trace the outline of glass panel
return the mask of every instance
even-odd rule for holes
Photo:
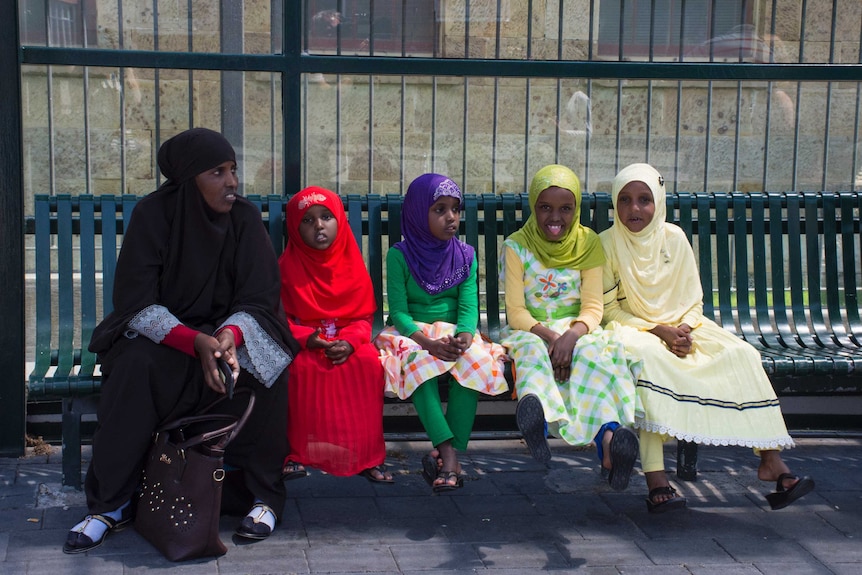
[[[32,199],[35,194],[148,194],[162,182],[156,163],[156,153],[160,142],[191,126],[203,126],[223,131],[237,151],[241,182],[245,194],[283,194],[282,164],[283,142],[281,107],[281,82],[277,75],[262,72],[230,73],[208,71],[26,66],[22,73],[24,178],[26,207],[32,214]]]
[[[18,0],[19,6],[22,44],[115,49],[265,54],[281,52],[282,0]]]
[[[306,0],[305,5],[307,32],[307,49],[311,53],[413,55],[433,55],[437,24],[436,2],[425,0]]]
[[[859,153],[854,144],[858,125],[856,84],[733,82],[632,81],[427,77],[355,76],[329,77],[305,76],[305,119],[308,133],[304,158],[306,183],[338,187],[342,193],[403,192],[407,183],[422,172],[435,170],[451,177],[471,193],[524,191],[533,172],[547,163],[565,163],[577,171],[588,191],[609,191],[614,174],[627,163],[648,161],[664,173],[670,191],[702,192],[847,189],[859,170]]]

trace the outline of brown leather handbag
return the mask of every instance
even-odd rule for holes
[[[236,396],[249,394],[248,407],[240,417],[212,412],[213,407],[227,398],[221,398],[197,414],[181,418],[164,425],[157,430],[144,466],[141,491],[137,504],[135,529],[172,561],[223,555],[227,550],[219,536],[219,523],[223,485],[225,474],[223,457],[226,446],[238,433],[251,413],[255,402],[254,392],[248,388],[236,391]]]

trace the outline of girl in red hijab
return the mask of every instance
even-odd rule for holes
[[[306,476],[305,466],[311,466],[336,476],[362,475],[370,481],[392,483],[392,476],[382,468],[385,456],[382,422],[383,398],[383,372],[376,348],[371,344],[372,318],[376,305],[370,278],[348,223],[340,198],[331,191],[318,187],[307,187],[292,197],[286,207],[288,244],[279,261],[282,279],[281,297],[291,331],[305,351],[298,354],[290,369],[287,434],[291,449],[282,471],[287,479]]]

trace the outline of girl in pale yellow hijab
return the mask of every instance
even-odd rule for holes
[[[504,282],[507,321],[502,340],[514,362],[519,402],[516,413],[517,423],[534,458],[545,464],[551,457],[545,433],[545,421],[551,433],[574,445],[596,442],[602,467],[612,488],[620,490],[627,486],[638,449],[636,434],[626,426],[634,422],[635,400],[634,381],[620,345],[609,338],[599,326],[603,312],[601,277],[604,256],[596,233],[580,224],[581,191],[578,177],[564,165],[550,165],[539,170],[532,181],[529,192],[530,215],[523,227],[504,241],[500,276]]]
[[[785,507],[814,488],[813,479],[793,476],[780,456],[780,449],[793,446],[772,387],[761,365],[759,352],[703,315],[703,295],[693,251],[682,229],[667,222],[664,179],[654,167],[640,163],[623,168],[613,182],[614,225],[599,235],[607,258],[604,269],[604,324],[622,340],[627,354],[640,361],[635,370],[640,409],[635,424],[640,430],[640,457],[649,492],[646,503],[649,512],[658,513],[686,506],[686,501],[670,485],[664,469],[663,442],[670,437],[710,445],[736,445],[754,448],[761,460],[757,475],[762,481],[776,481],[776,492],[766,496],[773,509]]]

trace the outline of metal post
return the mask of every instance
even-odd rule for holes
[[[302,117],[300,61],[302,49],[303,11],[302,6],[307,2],[285,2],[284,6],[283,19],[283,52],[285,60],[285,70],[282,75],[282,99],[284,146],[284,186],[286,195],[291,195],[299,191],[301,186],[301,168],[302,136],[301,127]]]
[[[237,152],[240,172],[240,183],[245,182],[244,170],[246,155],[244,145],[244,126],[246,110],[244,104],[244,73],[240,71],[221,71],[221,131]],[[221,0],[221,37],[220,41],[222,53],[243,54],[243,6],[241,0]]]
[[[0,330],[0,360],[4,368],[4,377],[0,378],[0,456],[18,456],[23,454],[26,416],[25,391],[24,240],[23,176],[22,171],[21,71],[19,55],[18,1],[0,2],[0,65],[4,78],[0,85],[0,147],[0,259],[0,312],[3,318],[4,329]]]

